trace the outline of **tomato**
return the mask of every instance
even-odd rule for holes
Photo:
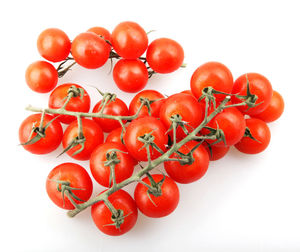
[[[63,131],[61,125],[58,120],[55,120],[53,116],[46,114],[44,116],[43,127],[47,129],[41,131],[40,133],[45,136],[41,138],[37,142],[30,144],[26,145],[22,145],[24,149],[34,154],[44,154],[49,153],[55,150],[60,145],[63,135]],[[28,117],[24,120],[20,126],[19,131],[19,138],[21,145],[36,137],[39,126],[40,126],[41,114],[33,114]],[[32,129],[35,129],[34,133],[31,136]],[[50,124],[47,126],[48,122]]]
[[[179,190],[177,185],[172,179],[167,176],[165,176],[165,179],[162,184],[160,188],[161,192],[161,196],[155,196],[148,191],[148,187],[140,183],[136,187],[134,192],[134,196],[138,209],[145,215],[149,217],[158,218],[166,216],[173,212],[176,208],[178,204],[179,200]],[[151,176],[157,184],[160,181],[164,178],[164,175],[160,174],[155,174]],[[151,185],[149,178],[145,177],[142,181],[149,185]]]
[[[103,110],[103,114],[117,116],[128,116],[128,110],[127,106],[123,101],[116,97],[114,101],[112,100],[107,103]],[[119,127],[120,127],[120,123],[116,120],[112,119],[102,118],[93,117],[93,120],[98,123],[101,128],[102,128],[104,132],[109,132]],[[93,109],[93,113],[101,112],[103,100],[101,100],[95,105]],[[126,123],[126,120],[123,120],[123,123]]]
[[[193,182],[198,180],[203,177],[207,170],[209,165],[209,156],[207,152],[204,147],[205,146],[199,145],[192,155],[194,159],[193,163],[189,164],[181,165],[179,161],[170,161],[164,162],[164,166],[167,173],[170,177],[177,182],[185,184]],[[179,149],[180,153],[187,154],[199,143],[194,141],[190,141]],[[180,158],[178,154],[174,154],[169,158]]]
[[[113,72],[113,77],[114,81],[119,88],[123,91],[127,92],[134,93],[139,91],[145,87],[148,81],[148,71],[144,63],[141,61],[137,59],[130,60],[126,59],[122,59],[118,61],[114,67]]]
[[[123,234],[129,231],[135,224],[137,220],[138,214],[136,204],[132,197],[124,190],[118,190],[109,196],[108,199],[116,210],[119,210],[124,218],[124,222],[119,226],[121,227],[116,227],[114,220],[113,222],[114,217],[111,212],[108,208],[103,201],[98,202],[92,205],[91,210],[91,214],[94,222],[100,231],[108,235],[114,236],[118,236]]]
[[[58,80],[58,74],[56,70],[53,65],[45,61],[36,61],[28,66],[25,75],[27,85],[35,92],[44,93],[50,92],[53,88],[54,89],[57,84]]]
[[[205,142],[203,142],[203,146],[204,146],[209,155],[210,162],[211,161],[215,161],[220,159],[224,157],[228,152],[230,148],[230,146],[220,146],[210,145],[210,147],[207,146],[209,145]]]
[[[138,141],[138,137],[142,137],[146,135],[146,134],[150,134],[154,139],[153,141],[160,150],[164,152],[166,150],[166,146],[168,141],[168,138],[166,133],[166,129],[160,121],[153,117],[146,116],[132,121],[128,126],[125,133],[124,137],[125,145],[132,156],[136,159],[142,161],[146,161],[148,160],[147,156],[147,152],[146,148],[142,148],[145,144],[139,140]],[[150,147],[150,155],[152,160],[160,156],[162,154],[158,150],[151,146]]]
[[[72,43],[71,51],[75,61],[83,67],[90,69],[95,69],[100,67],[104,65],[108,59],[110,54],[111,48],[110,46],[103,38],[92,32],[85,32],[76,36]]]
[[[216,90],[227,93],[231,93],[233,86],[233,77],[231,72],[226,66],[221,63],[217,62],[207,62],[196,69],[193,74],[190,81],[191,90],[195,97],[198,99],[202,94],[203,89],[207,87],[211,87]],[[224,100],[225,95],[217,94],[215,96],[218,101]]]
[[[146,56],[147,61],[149,65],[155,72],[160,73],[170,73],[178,69],[182,65],[184,58],[184,53],[183,49],[180,44],[173,40],[168,38],[160,38],[151,42],[148,48]]]
[[[192,96],[194,96],[191,90],[183,90],[185,91],[181,91],[181,93],[188,94]]]
[[[107,161],[107,154],[112,152],[110,150],[121,150],[116,152],[117,158],[120,162],[115,165],[115,171],[116,183],[119,183],[128,178],[132,175],[135,163],[133,158],[128,154],[127,150],[123,144],[110,142],[106,142],[98,146],[93,152],[90,159],[90,168],[93,176],[98,183],[103,186],[108,187],[113,185],[109,183],[111,177],[110,170],[110,166],[105,166],[105,161]]]
[[[103,143],[104,139],[103,131],[102,130],[98,124],[93,121],[89,119],[82,118],[82,123],[83,135],[85,139],[84,143],[84,147],[80,153],[76,154],[74,153],[78,151],[83,147],[79,144],[73,147],[68,151],[67,152],[68,155],[75,159],[80,160],[87,160],[90,158],[91,154],[93,151],[98,145]],[[64,149],[68,147],[74,140],[78,135],[78,121],[76,120],[69,124],[64,133],[62,142],[63,146]]]
[[[54,62],[57,62],[65,60],[68,56],[70,52],[71,44],[71,43],[66,33],[59,29],[55,28],[51,28],[44,30],[39,36],[37,42],[37,47],[39,52],[41,56],[47,60]]]
[[[272,88],[271,84],[267,78],[260,74],[256,73],[248,73],[244,74],[235,80],[234,85],[232,91],[233,94],[242,95],[247,95],[247,77],[249,82],[250,93],[256,95],[257,97],[255,104],[260,104],[256,106],[249,109],[248,105],[242,106],[237,107],[242,113],[250,115],[255,115],[260,113],[267,108],[271,100],[272,96]],[[232,103],[235,104],[242,102],[242,100],[232,95]]]
[[[141,56],[146,50],[148,46],[148,38],[146,33],[142,27],[138,24],[134,22],[127,21],[121,23],[116,26],[112,33],[112,44],[117,54],[126,59],[135,59]]]
[[[89,175],[85,169],[81,166],[77,164],[73,163],[62,163],[54,168],[49,174],[47,178],[46,185],[47,194],[52,201],[59,207],[64,209],[71,210],[75,208],[74,206],[67,196],[67,192],[68,192],[77,205],[89,200],[93,190],[93,186],[92,181]]]
[[[262,120],[266,122],[272,122],[278,119],[282,114],[284,110],[284,101],[282,97],[277,91],[273,90],[273,92],[271,100],[267,108],[260,113],[255,115],[254,117]]]
[[[120,128],[117,128],[111,131],[107,136],[105,142],[113,142],[117,143],[124,144],[121,139],[122,129],[123,131],[122,127],[118,127]],[[123,133],[123,137],[124,139],[125,130]]]
[[[92,32],[98,35],[99,36],[101,36],[106,40],[111,42],[111,36],[110,32],[106,29],[102,27],[100,27],[96,26],[98,27],[93,27],[87,30],[87,32]]]
[[[86,91],[80,86],[76,84],[72,83],[68,83],[60,85],[53,90],[49,97],[48,106],[52,109],[58,109],[62,107],[65,103],[67,99],[68,94],[74,87],[76,88],[74,89],[79,88],[83,90],[83,95],[81,96],[78,89],[77,91],[79,92],[73,92],[73,96],[70,100],[65,109],[69,111],[86,112],[88,112],[90,108],[90,97]],[[77,120],[75,116],[66,115],[62,115],[57,118],[60,122],[70,124],[73,120]]]
[[[163,95],[157,91],[153,90],[144,90],[140,92],[131,100],[131,102],[129,106],[129,115],[135,115],[138,111],[141,105],[141,99],[148,99],[151,111],[151,116],[155,117],[159,117],[159,112],[161,107],[165,100]],[[140,111],[138,117],[149,116],[149,112],[147,107],[144,105],[142,109]]]
[[[177,115],[181,116],[181,120],[187,123],[185,126],[189,133],[190,132],[199,125],[202,121],[204,117],[203,109],[202,107],[193,96],[186,94],[182,93],[178,93],[168,97],[165,101],[160,110],[160,119],[167,129],[171,128],[172,122],[170,118]],[[186,135],[182,128],[183,127],[178,126],[176,133],[176,137],[179,139],[183,139]],[[170,131],[171,138],[173,135],[172,131]]]
[[[244,136],[241,140],[241,141],[234,145],[240,151],[247,154],[256,154],[261,152],[266,149],[269,144],[271,138],[271,134],[268,125],[263,121],[259,119],[253,118],[246,119],[246,121],[247,131],[248,129],[255,140],[252,139],[248,136]]]

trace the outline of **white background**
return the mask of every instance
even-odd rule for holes
[[[300,215],[299,114],[300,44],[299,31],[300,19],[298,1],[145,1],[1,1],[0,12],[1,35],[0,39],[1,103],[1,214],[1,234],[0,251],[196,251],[300,251]],[[93,26],[103,26],[111,30],[120,22],[126,20],[137,21],[146,31],[157,30],[149,35],[150,41],[158,37],[170,37],[180,42],[184,49],[187,68],[168,75],[156,75],[149,82],[147,88],[156,89],[165,94],[171,94],[189,88],[189,79],[196,67],[208,61],[220,61],[230,68],[235,78],[246,72],[258,72],[264,75],[271,81],[273,88],[282,94],[286,103],[286,109],[279,121],[270,124],[272,139],[268,149],[259,155],[245,155],[233,150],[223,159],[212,163],[205,177],[196,183],[188,185],[179,185],[181,194],[180,204],[173,214],[162,219],[151,219],[140,215],[134,230],[120,237],[109,237],[99,232],[92,222],[89,209],[72,219],[48,199],[45,189],[45,179],[51,169],[60,163],[73,160],[67,156],[55,158],[62,148],[49,155],[35,156],[25,151],[18,144],[18,128],[23,119],[31,113],[24,110],[27,104],[43,107],[47,106],[47,95],[40,95],[29,90],[24,81],[25,68],[32,62],[41,59],[36,50],[36,40],[39,33],[47,27],[58,27],[65,31],[71,38]],[[89,85],[98,86],[101,90],[114,92],[127,102],[133,97],[118,90],[115,86],[107,63],[102,69],[88,70],[76,67],[63,78],[60,83],[72,81],[84,86],[92,96],[94,105],[100,98]],[[79,162],[85,167],[89,170],[88,162]],[[94,195],[103,188],[95,186]],[[134,187],[128,187],[130,193]]]

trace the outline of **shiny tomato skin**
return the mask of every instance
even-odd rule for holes
[[[59,207],[64,209],[71,210],[75,208],[71,202],[65,194],[63,203],[62,193],[57,190],[57,181],[65,181],[70,183],[70,187],[81,189],[82,190],[71,190],[81,201],[73,198],[75,203],[79,204],[89,200],[93,190],[93,184],[91,179],[89,175],[85,169],[81,166],[77,164],[67,162],[69,163],[63,163],[59,165],[52,169],[47,178],[46,183],[46,187],[47,193],[50,199]]]
[[[105,142],[113,142],[117,143],[124,144],[121,139],[122,127],[118,127],[120,128],[117,128],[111,131],[107,136]],[[125,130],[123,133],[123,137],[124,139]]]
[[[106,28],[102,27],[94,26],[96,27],[92,27],[87,30],[87,32],[92,32],[98,35],[99,36],[101,36],[106,40],[111,42],[111,34]]]
[[[63,130],[61,125],[58,120],[54,120],[50,125],[45,131],[45,137],[40,139],[36,143],[27,145],[22,145],[24,149],[34,154],[46,154],[51,152],[55,150],[60,145],[63,135]],[[25,143],[36,136],[36,133],[33,133],[30,139],[29,139],[31,131],[33,126],[39,127],[41,118],[41,113],[33,114],[29,116],[24,120],[20,126],[19,131],[19,137],[20,143]],[[54,118],[53,115],[45,114],[43,125],[44,126]]]
[[[104,233],[108,235],[114,236],[118,236],[123,234],[129,231],[136,223],[138,215],[138,212],[136,204],[132,197],[124,190],[120,189],[109,196],[108,199],[112,204],[116,210],[123,210],[123,216],[126,216],[123,223],[121,224],[119,229],[115,226],[112,220],[112,214],[103,201],[98,202],[92,205],[91,210],[91,214],[94,222],[98,229]]]
[[[209,148],[207,143],[205,142],[203,142],[203,145],[208,153],[210,161],[215,161],[220,159],[224,157],[228,152],[230,148],[230,146],[220,146],[210,145],[210,148]]]

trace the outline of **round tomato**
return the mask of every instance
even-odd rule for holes
[[[98,35],[99,36],[101,36],[106,40],[110,42],[111,42],[111,36],[110,32],[106,29],[102,27],[93,27],[89,29],[88,28],[87,32],[92,32]]]
[[[43,57],[47,60],[54,62],[57,62],[65,60],[68,56],[70,52],[71,44],[71,43],[66,33],[59,29],[55,28],[51,28],[44,30],[39,36],[37,42],[37,47],[40,54]]]
[[[144,185],[140,183],[136,186],[134,193],[134,197],[138,208],[143,214],[149,217],[158,218],[166,216],[173,212],[176,208],[178,204],[179,200],[179,191],[178,187],[174,181],[170,178],[161,174],[152,175],[153,180],[157,183],[164,179],[162,185],[158,185],[159,188],[157,189],[158,195],[156,196],[149,191],[149,188]],[[145,177],[142,181],[147,184],[152,185],[148,177]]]
[[[107,136],[105,142],[116,142],[114,143],[125,144],[122,141],[121,136],[123,129],[124,128],[121,127],[117,128],[111,131]],[[123,133],[123,137],[124,139],[125,130]]]
[[[92,181],[89,175],[85,169],[81,166],[77,164],[73,163],[62,163],[54,168],[49,174],[47,178],[46,184],[46,188],[49,198],[58,206],[64,209],[71,210],[75,208],[71,201],[68,199],[67,192],[77,205],[89,200],[93,190],[93,186]]]
[[[224,157],[228,152],[230,148],[230,146],[217,146],[213,145],[207,146],[209,145],[205,142],[203,142],[203,146],[204,146],[209,155],[210,162],[211,161],[215,161],[220,159]]]
[[[58,80],[58,74],[56,70],[53,65],[45,61],[36,61],[28,66],[25,75],[27,85],[35,92],[44,93],[50,92],[53,88],[54,89],[57,84]]]
[[[136,203],[133,199],[128,193],[123,190],[118,190],[109,196],[108,199],[121,216],[122,222],[118,228],[115,224],[116,215],[115,217],[103,201],[98,202],[92,205],[91,210],[91,214],[94,222],[100,231],[108,235],[114,236],[118,236],[123,234],[129,231],[135,224],[137,220],[138,214]]]
[[[117,54],[126,59],[135,59],[141,56],[146,50],[148,46],[148,38],[146,33],[142,27],[138,24],[134,22],[127,21],[121,23],[116,26],[112,33],[112,44]]]
[[[65,103],[69,94],[72,92],[72,97],[65,108],[66,110],[71,111],[84,112],[88,112],[90,108],[90,97],[86,91],[80,86],[76,84],[72,83],[68,83],[60,85],[53,90],[49,97],[48,106],[52,109],[58,109],[62,107]],[[66,115],[62,115],[57,118],[63,123],[70,124],[73,120],[77,120],[75,116]],[[81,96],[81,94],[79,89],[83,90],[83,94]]]
[[[180,44],[173,40],[168,38],[160,38],[151,42],[148,48],[146,56],[147,61],[149,65],[155,72],[160,73],[170,73],[178,69],[182,65],[184,58],[184,53],[183,49]]]
[[[192,96],[194,96],[191,90],[185,90],[180,93],[188,94]]]
[[[30,152],[34,154],[44,154],[49,153],[55,150],[60,145],[63,135],[63,131],[61,125],[57,119],[56,121],[52,115],[44,114],[43,129],[41,133],[39,129],[41,118],[41,113],[38,114],[33,114],[28,117],[24,120],[20,126],[19,131],[19,138],[20,142],[25,149]],[[37,134],[41,135],[41,138],[37,141],[33,143],[24,144],[27,142],[35,138],[37,138]]]

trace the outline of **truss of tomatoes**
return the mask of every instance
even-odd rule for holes
[[[233,147],[246,154],[257,154],[266,149],[270,141],[271,134],[267,123],[277,120],[284,111],[284,100],[278,92],[273,90],[269,80],[261,74],[255,73],[244,74],[234,80],[230,70],[223,64],[216,62],[210,62],[203,64],[195,70],[190,80],[190,89],[166,97],[156,90],[142,90],[153,73],[171,73],[182,66],[184,57],[183,49],[176,41],[166,38],[157,39],[149,44],[147,34],[139,24],[132,22],[123,22],[116,26],[112,33],[101,27],[94,27],[80,34],[71,42],[63,31],[53,28],[43,31],[38,38],[37,46],[41,56],[47,60],[34,62],[26,69],[26,81],[29,87],[36,92],[45,93],[52,91],[49,97],[49,109],[64,109],[69,112],[80,112],[84,114],[80,120],[71,113],[63,113],[59,115],[48,113],[40,113],[32,114],[23,121],[19,129],[19,138],[23,148],[34,154],[44,154],[52,152],[62,143],[65,153],[76,160],[89,160],[91,173],[96,182],[104,187],[109,188],[133,176],[135,166],[142,166],[146,162],[157,159],[177,142],[185,138],[207,118],[226,97],[230,96],[230,100],[220,112],[201,129],[196,138],[184,144],[164,162],[165,174],[156,172],[147,174],[137,183],[133,197],[122,188],[108,196],[109,205],[102,201],[96,203],[91,206],[91,214],[95,224],[104,233],[110,235],[120,235],[126,233],[135,225],[139,211],[146,216],[156,218],[167,216],[175,210],[179,201],[179,190],[177,183],[185,184],[197,181],[204,176],[209,166],[209,162],[221,159]],[[58,206],[64,209],[73,210],[78,205],[89,200],[93,190],[93,184],[89,174],[84,167],[75,163],[64,163],[57,166],[50,172],[46,181],[46,188],[50,199]],[[138,92],[128,106],[120,99],[111,94],[102,94],[103,98],[97,102],[93,109],[90,108],[91,99],[86,90],[80,85],[73,83],[65,83],[56,87],[58,79],[70,69],[63,65],[68,61],[73,61],[84,68],[93,69],[103,66],[109,58],[118,60],[113,69],[113,78],[118,87],[125,92]],[[112,118],[102,118],[90,116],[97,113],[118,117],[137,117],[129,121]],[[147,150],[141,138],[152,138],[151,152]],[[61,63],[57,68],[47,61]],[[178,120],[177,127],[171,128],[175,120]],[[60,124],[68,124],[64,132]],[[122,213],[123,219],[115,220]],[[209,90],[211,99],[207,100]]]

